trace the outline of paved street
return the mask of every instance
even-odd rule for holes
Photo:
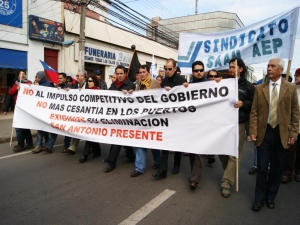
[[[167,179],[161,180],[154,180],[151,176],[153,171],[151,155],[148,151],[147,169],[145,174],[132,179],[129,174],[135,169],[133,164],[122,165],[121,161],[125,159],[125,150],[121,152],[116,170],[110,173],[103,173],[106,165],[102,160],[108,155],[109,146],[102,144],[102,157],[94,159],[89,158],[87,162],[83,164],[78,163],[84,143],[80,143],[77,154],[73,155],[68,155],[60,153],[64,139],[60,136],[56,142],[53,154],[41,153],[35,155],[30,152],[24,152],[17,154],[12,152],[8,142],[0,144],[0,224],[86,224],[118,224],[130,217],[131,221],[141,221],[137,224],[272,224],[299,224],[300,218],[299,210],[300,192],[300,184],[294,181],[282,186],[276,199],[276,206],[274,211],[264,207],[261,212],[252,212],[251,207],[254,195],[255,175],[248,175],[248,170],[252,164],[252,143],[245,142],[244,154],[240,170],[239,192],[232,191],[231,197],[227,199],[222,197],[220,193],[220,182],[222,174],[222,169],[218,158],[212,166],[206,166],[199,187],[194,191],[190,190],[188,185],[189,171],[189,162],[188,157],[183,156],[180,174],[174,175],[169,173]],[[172,193],[159,204],[154,198],[163,193]],[[173,154],[168,162],[170,171],[173,163]],[[155,209],[148,214],[144,213],[151,207]]]

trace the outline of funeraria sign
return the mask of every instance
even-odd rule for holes
[[[132,54],[121,51],[105,48],[101,46],[97,45],[90,44],[86,44],[85,46],[84,53],[84,58],[85,62],[95,63],[96,64],[104,64],[114,66],[122,65],[128,68],[131,60]],[[75,60],[78,61],[79,52],[79,47],[77,43],[75,46]]]

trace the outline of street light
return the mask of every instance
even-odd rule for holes
[[[67,40],[61,43],[64,47],[69,47],[75,42],[72,40]]]

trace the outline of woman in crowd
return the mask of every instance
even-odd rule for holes
[[[83,151],[83,155],[79,160],[79,162],[83,163],[87,160],[90,148],[92,147],[93,151],[93,155],[92,158],[95,158],[101,156],[101,148],[99,143],[88,141],[86,141],[85,146]],[[90,75],[88,79],[88,89],[99,90],[100,90],[99,85],[99,81],[95,75]]]
[[[156,79],[159,83],[160,85],[162,83],[163,77],[160,75],[159,74],[156,78]]]

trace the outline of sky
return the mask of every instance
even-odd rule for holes
[[[275,0],[228,0],[224,1],[218,0],[198,0],[198,14],[217,11],[224,11],[234,13],[236,13],[245,26],[255,23],[276,15],[282,12],[290,10],[300,5],[300,0],[287,0],[283,1]],[[191,15],[195,14],[195,0],[120,0],[133,9],[150,18],[159,16],[163,19]],[[297,30],[297,35],[295,43],[294,54],[291,69],[291,74],[294,75],[294,71],[298,68],[300,68],[300,17],[299,15]],[[265,63],[251,65],[255,70],[255,74],[258,78],[262,78],[263,70],[266,71],[267,66],[267,62]],[[288,60],[285,60],[286,66],[287,67]]]

